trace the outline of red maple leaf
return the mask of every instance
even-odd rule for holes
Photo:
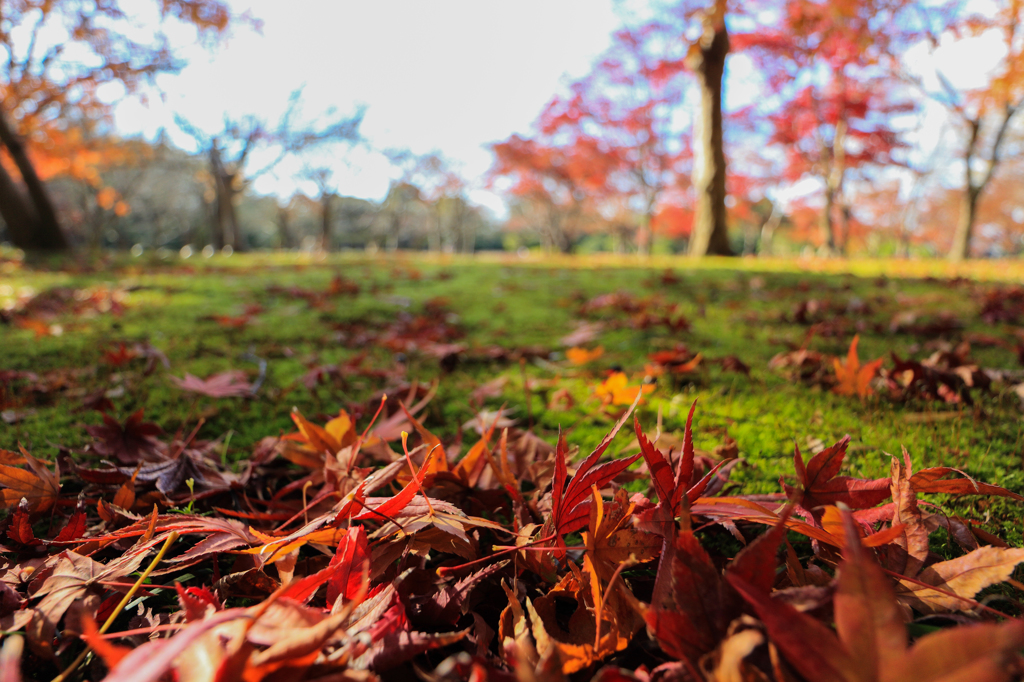
[[[801,506],[807,509],[825,505],[834,505],[841,501],[853,509],[868,509],[889,498],[891,494],[889,478],[873,479],[858,479],[837,475],[841,469],[850,440],[850,436],[845,436],[839,442],[817,454],[805,465],[798,446],[795,451],[794,462],[798,477],[803,490]],[[789,486],[784,486],[788,495],[793,496],[795,490]]]
[[[98,440],[91,445],[91,450],[104,457],[113,457],[125,464],[134,464],[142,460],[151,460],[159,443],[155,437],[163,432],[155,423],[143,422],[143,409],[140,409],[127,418],[123,425],[104,412],[102,425],[87,426],[86,431]]]

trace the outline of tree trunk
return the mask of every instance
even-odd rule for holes
[[[44,184],[36,172],[19,137],[9,125],[4,112],[0,109],[0,148],[6,148],[21,175],[26,191],[21,190],[12,176],[0,165],[0,215],[7,225],[14,245],[25,250],[54,251],[67,251],[69,244],[61,228],[55,209]]]
[[[228,245],[234,248],[232,231],[229,225],[231,218],[231,205],[230,198],[224,190],[222,180],[218,178],[215,180],[216,188],[216,198],[214,218],[214,244],[216,248],[221,249]]]
[[[643,257],[650,255],[651,251],[652,234],[651,227],[653,216],[653,206],[649,203],[647,209],[641,218],[636,233],[636,246],[638,256]]]
[[[541,230],[539,234],[539,238],[541,249],[546,255],[554,252],[554,246],[550,232],[546,230]]]
[[[0,163],[0,215],[7,227],[11,243],[20,248],[26,248],[33,242],[33,227],[36,222],[36,217],[31,205],[4,166]]]
[[[748,223],[745,227],[743,235],[743,239],[742,256],[748,256],[753,255],[757,252],[759,229],[754,223]]]
[[[331,205],[332,193],[324,191],[321,196],[321,216],[322,220],[321,233],[321,249],[326,252],[331,251],[333,246],[332,241],[332,226],[333,218],[331,210]]]
[[[555,235],[558,229],[557,224],[558,219],[554,207],[548,207],[548,213],[545,227],[539,231],[540,242],[542,251],[546,254],[550,254],[554,252],[555,248]]]
[[[835,228],[834,224],[835,192],[834,188],[828,182],[825,192],[825,205],[819,217],[819,227],[823,243],[819,251],[820,254],[826,256],[833,256],[836,252]]]
[[[782,217],[782,213],[776,204],[773,204],[771,213],[766,221],[762,225],[757,247],[757,252],[759,256],[769,256],[773,255],[773,240],[775,231],[781,223]]]
[[[390,218],[388,231],[386,237],[386,250],[389,252],[396,252],[399,246],[400,230],[401,228],[400,219],[397,213],[394,213]]]
[[[968,120],[970,130],[969,139],[964,155],[965,173],[965,190],[958,222],[948,260],[958,262],[970,257],[971,240],[980,198],[991,180],[1001,160],[1001,150],[1010,124],[1016,113],[1024,103],[1024,99],[1012,104],[1008,100],[1004,104],[1001,116],[991,148],[987,171],[980,179],[976,180],[972,172],[972,161],[978,154],[978,145],[981,127],[981,118]]]
[[[215,230],[215,242],[219,241],[218,248],[229,246],[235,251],[244,251],[246,245],[242,242],[239,223],[237,219],[236,202],[238,191],[235,186],[237,171],[229,171],[223,162],[220,149],[215,139],[209,150],[212,174],[214,181],[216,197]]]
[[[569,236],[566,224],[571,222],[572,218],[555,206],[548,206],[548,214],[547,229],[541,232],[542,246],[545,252],[567,254],[572,252],[572,241]]]
[[[440,208],[436,206],[433,209],[434,224],[433,229],[428,229],[427,241],[428,245],[428,251],[434,253],[440,253],[442,250],[442,220]]]
[[[617,224],[612,227],[611,232],[613,253],[617,255],[621,255],[627,252],[630,233],[632,231],[628,225]]]
[[[292,236],[290,226],[290,218],[287,206],[278,206],[277,222],[280,245],[281,249],[289,249],[293,248]]]
[[[851,207],[844,202],[839,207],[839,240],[837,246],[839,253],[844,257],[848,255],[850,232],[850,227],[852,216]]]
[[[226,204],[227,210],[228,225],[231,235],[231,245],[234,251],[242,252],[247,250],[247,246],[242,237],[241,228],[237,212],[237,202],[238,192],[233,185],[234,176],[232,176],[227,192],[228,200]]]
[[[962,198],[958,220],[952,246],[948,256],[950,261],[959,262],[970,257],[970,248],[980,195],[980,188],[968,185]]]
[[[102,249],[104,233],[105,229],[103,217],[104,213],[103,209],[97,205],[91,211],[87,206],[83,207],[82,214],[88,218],[83,222],[88,225],[89,243],[90,250],[97,252]]]
[[[471,254],[475,252],[476,230],[476,226],[472,219],[463,216],[461,228],[461,243],[462,253]]]
[[[195,233],[194,224],[191,216],[186,213],[181,213],[179,216],[179,221],[185,225],[184,234],[184,241],[186,245],[194,245],[196,236]]]
[[[244,251],[246,246],[242,243],[235,201],[236,191],[230,186],[231,178],[218,178],[216,225],[221,247],[230,246],[233,251]]]
[[[725,0],[717,0],[715,8],[704,20],[704,32],[698,43],[690,49],[689,64],[699,78],[701,94],[700,115],[697,121],[695,147],[698,153],[694,169],[694,183],[697,194],[696,210],[688,253],[693,256],[716,255],[733,255],[728,239],[726,205],[726,162],[724,151],[722,119],[723,79],[726,57],[729,51],[729,40],[724,21]]]
[[[154,231],[152,237],[151,248],[159,248],[164,245],[165,217],[163,213],[158,213],[155,220],[153,221],[154,227]]]
[[[845,249],[845,234],[848,228],[845,214],[839,215],[840,223],[839,228],[840,236],[838,240],[836,234],[836,217],[837,207],[843,209],[838,205],[842,199],[845,176],[845,139],[847,127],[845,120],[840,120],[837,124],[831,148],[825,147],[822,155],[831,155],[832,167],[825,180],[825,205],[820,222],[823,241],[822,250],[826,256],[833,256]]]
[[[215,181],[215,197],[213,203],[207,203],[204,196],[203,203],[204,212],[208,220],[209,229],[208,242],[214,249],[219,250],[223,248],[224,244],[224,233],[221,220],[220,205],[220,191],[216,187]]]
[[[897,236],[897,242],[894,257],[904,259],[910,257],[910,233],[904,229],[901,229]]]

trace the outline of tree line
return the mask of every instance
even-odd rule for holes
[[[331,182],[329,171],[321,168],[303,171],[314,191],[279,197],[251,192],[252,175],[243,173],[239,151],[225,137],[210,143],[203,153],[188,153],[161,139],[153,143],[142,140],[118,141],[119,154],[97,167],[96,184],[64,173],[47,181],[48,194],[56,213],[61,217],[61,234],[72,246],[90,249],[164,248],[197,252],[206,246],[216,250],[288,249],[331,250],[347,248],[424,249],[451,252],[471,252],[479,248],[501,248],[496,225],[487,213],[467,200],[460,186],[437,192],[413,183],[421,178],[405,175],[394,181],[382,201],[372,201],[339,194]],[[0,224],[0,241],[14,237]]]
[[[776,253],[801,245],[820,254],[943,252],[954,260],[981,254],[1019,253],[1024,246],[1020,107],[1024,99],[1024,2],[1009,0],[990,6],[899,0],[649,0],[618,3],[623,25],[590,72],[551,98],[530,131],[493,144],[494,162],[484,181],[508,199],[507,231],[520,243],[568,253],[596,240],[615,250],[648,253],[668,242],[693,254]],[[469,185],[441,155],[386,150],[398,177],[381,203],[339,198],[330,165],[305,164],[301,175],[312,196],[277,199],[253,196],[250,183],[285,158],[327,148],[340,155],[359,143],[364,110],[303,121],[299,92],[276,124],[251,116],[228,120],[214,135],[181,118],[176,126],[191,137],[199,153],[187,154],[162,141],[121,140],[112,128],[109,85],[137,95],[158,75],[182,68],[167,29],[189,27],[196,39],[215,46],[234,27],[255,23],[218,0],[153,0],[148,34],[132,25],[119,3],[94,0],[0,0],[0,217],[7,240],[24,249],[61,250],[71,247],[202,241],[216,248],[292,247],[309,236],[322,248],[372,244],[391,249],[414,244],[437,250],[472,250],[491,221],[466,199]],[[966,84],[934,66],[943,48],[970,38],[985,40],[998,61],[993,70]],[[947,119],[930,143],[923,122],[939,107]],[[746,70],[746,80],[725,77],[731,69]],[[739,103],[728,100],[728,85],[741,91]],[[266,151],[262,167],[254,167],[255,150]]]

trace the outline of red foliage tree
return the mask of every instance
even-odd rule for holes
[[[620,165],[616,152],[599,139],[576,130],[567,139],[541,133],[535,139],[514,135],[506,141],[492,146],[497,160],[489,172],[493,182],[502,177],[510,181],[509,192],[516,198],[532,205],[536,213],[534,226],[539,232],[545,249],[569,253],[588,222],[596,212],[597,206],[606,195],[609,175]]]
[[[748,50],[765,72],[769,88],[777,97],[768,99],[763,112],[770,126],[769,143],[780,146],[785,156],[784,176],[792,182],[807,177],[817,178],[824,188],[819,223],[823,250],[830,254],[845,251],[851,222],[850,200],[845,191],[851,171],[870,165],[884,166],[899,163],[898,152],[906,146],[899,138],[898,116],[914,111],[914,103],[897,95],[887,66],[892,38],[884,28],[905,10],[905,0],[864,0],[825,4],[812,0],[790,0],[785,3],[779,23],[774,28],[751,32],[736,38],[737,48]]]
[[[652,221],[667,191],[678,192],[686,186],[691,167],[692,153],[678,115],[686,87],[679,70],[669,65],[653,25],[637,28],[626,28],[616,33],[611,47],[588,75],[571,86],[569,96],[554,98],[542,114],[538,125],[543,134],[585,141],[589,135],[601,140],[617,164],[608,175],[603,195],[618,199],[622,223],[642,255],[650,250]]]

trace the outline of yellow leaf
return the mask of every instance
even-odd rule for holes
[[[640,386],[629,386],[627,376],[621,372],[615,372],[593,390],[595,394],[606,405],[631,405],[639,392],[646,395],[652,392],[655,388],[653,384],[647,384]]]
[[[325,426],[325,431],[334,438],[339,450],[353,443],[355,439],[355,435],[351,418],[345,410],[341,410],[338,416],[329,421]]]

